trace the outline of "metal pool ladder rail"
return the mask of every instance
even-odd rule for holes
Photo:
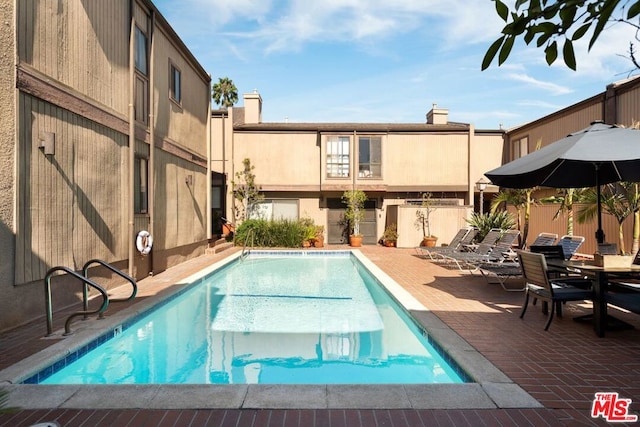
[[[52,335],[52,322],[51,289],[51,276],[57,271],[63,271],[75,278],[83,282],[85,286],[90,286],[98,290],[102,295],[103,299],[103,303],[97,310],[91,311],[86,310],[76,312],[68,317],[65,323],[65,335],[71,334],[70,325],[73,318],[77,316],[104,312],[108,306],[109,300],[107,293],[101,286],[67,267],[61,266],[57,266],[48,270],[44,278],[45,288],[46,317],[47,323],[47,336]]]
[[[242,260],[249,254],[251,249],[253,249],[254,245],[254,228],[253,230],[252,228],[248,230],[246,237],[244,241],[242,252],[240,258]],[[247,248],[247,244],[250,240],[251,244],[250,249],[248,249]]]
[[[99,259],[93,259],[86,262],[83,267],[83,273],[84,277],[88,278],[88,274],[89,266],[93,264],[99,264],[131,283],[132,287],[132,292],[130,296],[126,298],[110,299],[110,303],[119,302],[126,302],[134,299],[137,294],[137,289],[138,291],[136,280],[127,274],[107,263]],[[88,286],[85,284],[83,292],[83,306],[85,311],[88,311]],[[99,315],[100,318],[104,317],[104,312],[100,312]]]

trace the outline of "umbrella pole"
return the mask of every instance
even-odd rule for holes
[[[601,191],[599,173],[599,168],[600,164],[594,164],[596,171],[596,181],[597,203],[597,224],[598,228],[595,234],[596,239],[598,244],[603,244],[605,241],[605,235],[602,228],[601,202]]]

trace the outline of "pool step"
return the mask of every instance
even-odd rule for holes
[[[206,253],[209,254],[216,254],[228,249],[232,248],[234,246],[233,242],[228,242],[223,238],[222,238],[210,243],[210,247],[206,249]]]

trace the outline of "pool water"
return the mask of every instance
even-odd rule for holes
[[[350,254],[301,256],[252,255],[242,260],[238,260],[207,276],[189,290],[141,319],[105,343],[40,382],[46,384],[317,384],[461,383],[464,374],[447,362],[445,357],[430,344],[427,336],[395,302],[361,263]]]

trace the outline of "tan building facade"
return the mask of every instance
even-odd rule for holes
[[[219,207],[219,215],[234,223],[230,182],[242,167],[243,159],[249,159],[265,200],[261,204],[262,217],[276,219],[280,218],[295,219],[308,217],[325,227],[325,241],[331,244],[344,244],[346,235],[340,220],[346,206],[340,201],[344,191],[356,188],[365,191],[369,199],[364,223],[361,227],[365,244],[374,244],[379,240],[387,224],[396,223],[399,231],[398,247],[416,247],[422,239],[422,230],[414,223],[421,193],[431,193],[438,206],[431,218],[431,232],[447,243],[458,229],[468,225],[466,221],[478,200],[478,191],[475,184],[486,170],[499,166],[503,155],[503,130],[477,130],[470,124],[448,122],[448,110],[435,106],[427,113],[425,123],[409,124],[381,123],[265,123],[261,121],[262,99],[258,93],[244,94],[244,107],[213,112],[212,131],[212,169],[218,186],[213,192],[223,197],[217,202],[213,196],[213,205]]]
[[[100,259],[141,278],[204,252],[208,235],[207,195],[210,184],[208,170],[210,91],[210,77],[150,1],[141,0],[80,1],[24,0],[2,3],[0,10],[3,25],[0,31],[2,55],[1,99],[3,107],[0,140],[0,285],[0,331],[45,314],[43,279],[51,267],[62,266],[79,271],[88,260]],[[52,284],[54,310],[78,301],[81,283],[56,274]],[[136,235],[144,229],[154,237],[152,252],[144,256],[136,250]],[[111,286],[110,275],[98,269],[93,273]]]

